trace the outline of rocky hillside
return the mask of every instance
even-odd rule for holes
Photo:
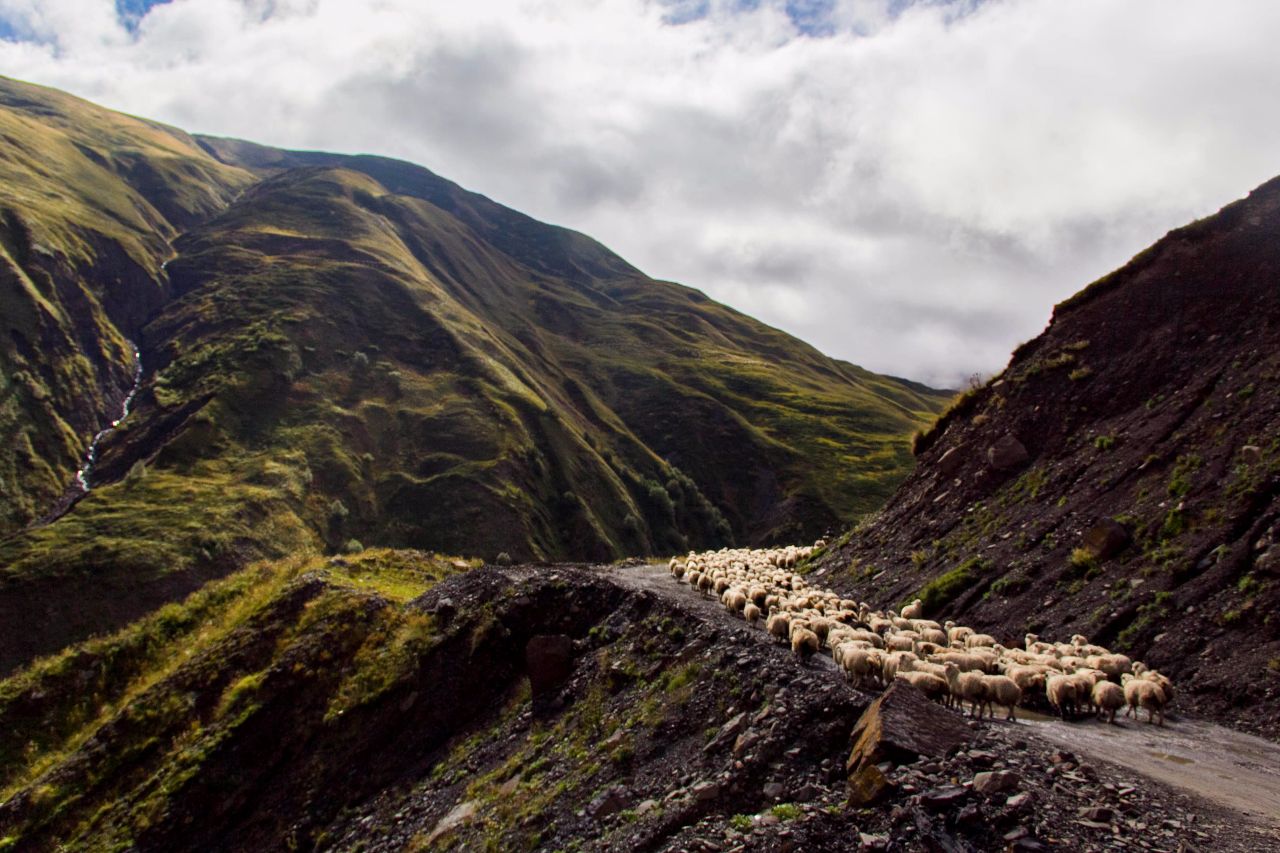
[[[840,363],[689,288],[651,279],[582,234],[534,221],[411,164],[379,158],[285,152],[230,140],[196,138],[38,87],[0,79],[0,323],[0,422],[14,439],[0,449],[0,590],[0,668],[125,622],[257,558],[385,545],[494,557],[606,559],[713,545],[811,538],[881,504],[911,465],[907,436],[944,405],[939,392]],[[74,477],[96,431],[116,418],[133,379],[135,345],[143,368],[130,415],[101,441],[85,495]]]
[[[1030,631],[1061,638],[1077,633],[1144,658],[1185,685],[1178,703],[1240,726],[1280,734],[1280,397],[1280,179],[1212,216],[1171,233],[1123,267],[1057,307],[1047,331],[1017,350],[1005,371],[961,399],[916,441],[917,468],[880,513],[844,537],[813,566],[836,584],[879,604],[896,604],[920,596],[931,616],[957,619],[1011,641]]]
[[[0,683],[0,850],[403,850],[798,851],[896,850],[1191,849],[1211,838],[1219,851],[1263,850],[1263,829],[1119,770],[1066,753],[1035,738],[1027,724],[971,724],[903,684],[876,698],[846,686],[824,657],[799,666],[789,652],[703,596],[644,566],[559,566],[477,567],[426,553],[372,549],[358,556],[285,560],[243,570],[117,633],[68,650]]]

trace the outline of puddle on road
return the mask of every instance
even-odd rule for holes
[[[1150,754],[1157,758],[1179,764],[1186,765],[1196,764],[1195,760],[1182,756],[1161,752],[1152,751]]]

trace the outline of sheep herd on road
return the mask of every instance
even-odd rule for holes
[[[995,637],[949,621],[941,623],[925,618],[920,599],[895,612],[874,610],[868,605],[813,586],[792,569],[824,544],[821,539],[815,545],[772,549],[724,549],[672,558],[668,564],[673,577],[706,595],[718,597],[728,611],[763,629],[777,642],[786,643],[802,661],[825,650],[855,687],[887,686],[896,679],[907,681],[933,699],[961,709],[968,703],[970,716],[994,715],[994,705],[1006,710],[1006,719],[1015,720],[1015,706],[1045,703],[1062,718],[1086,712],[1103,716],[1114,725],[1116,712],[1125,707],[1136,720],[1140,708],[1148,711],[1147,721],[1164,723],[1164,710],[1174,697],[1173,684],[1167,677],[1122,654],[1115,654],[1077,634],[1067,643],[1049,643],[1027,633],[1023,648],[1005,648]]]

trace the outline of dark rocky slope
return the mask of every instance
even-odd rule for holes
[[[0,849],[168,850],[744,850],[777,851],[1046,849],[1182,849],[1207,843],[1227,852],[1259,849],[1258,828],[1111,767],[1094,765],[1038,741],[1025,725],[971,724],[901,685],[868,712],[873,697],[846,687],[823,658],[806,666],[712,602],[669,580],[637,584],[645,569],[573,566],[471,567],[417,552],[371,551],[357,557],[284,561],[234,575],[114,636],[97,639],[0,682]]]
[[[989,630],[1005,641],[1018,642],[1027,630],[1062,640],[1076,633],[1137,656],[1171,674],[1182,685],[1178,705],[1275,737],[1280,731],[1280,391],[1280,189],[1277,179],[1217,214],[1173,232],[1119,270],[1057,307],[1047,331],[1015,352],[1006,370],[964,397],[916,442],[917,468],[882,511],[827,552],[814,567],[875,603],[897,604],[921,594],[930,614]]]

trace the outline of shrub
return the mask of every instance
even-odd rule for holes
[[[1090,572],[1098,568],[1098,563],[1096,555],[1090,550],[1086,548],[1074,548],[1070,556],[1069,562],[1076,575],[1086,575]]]

